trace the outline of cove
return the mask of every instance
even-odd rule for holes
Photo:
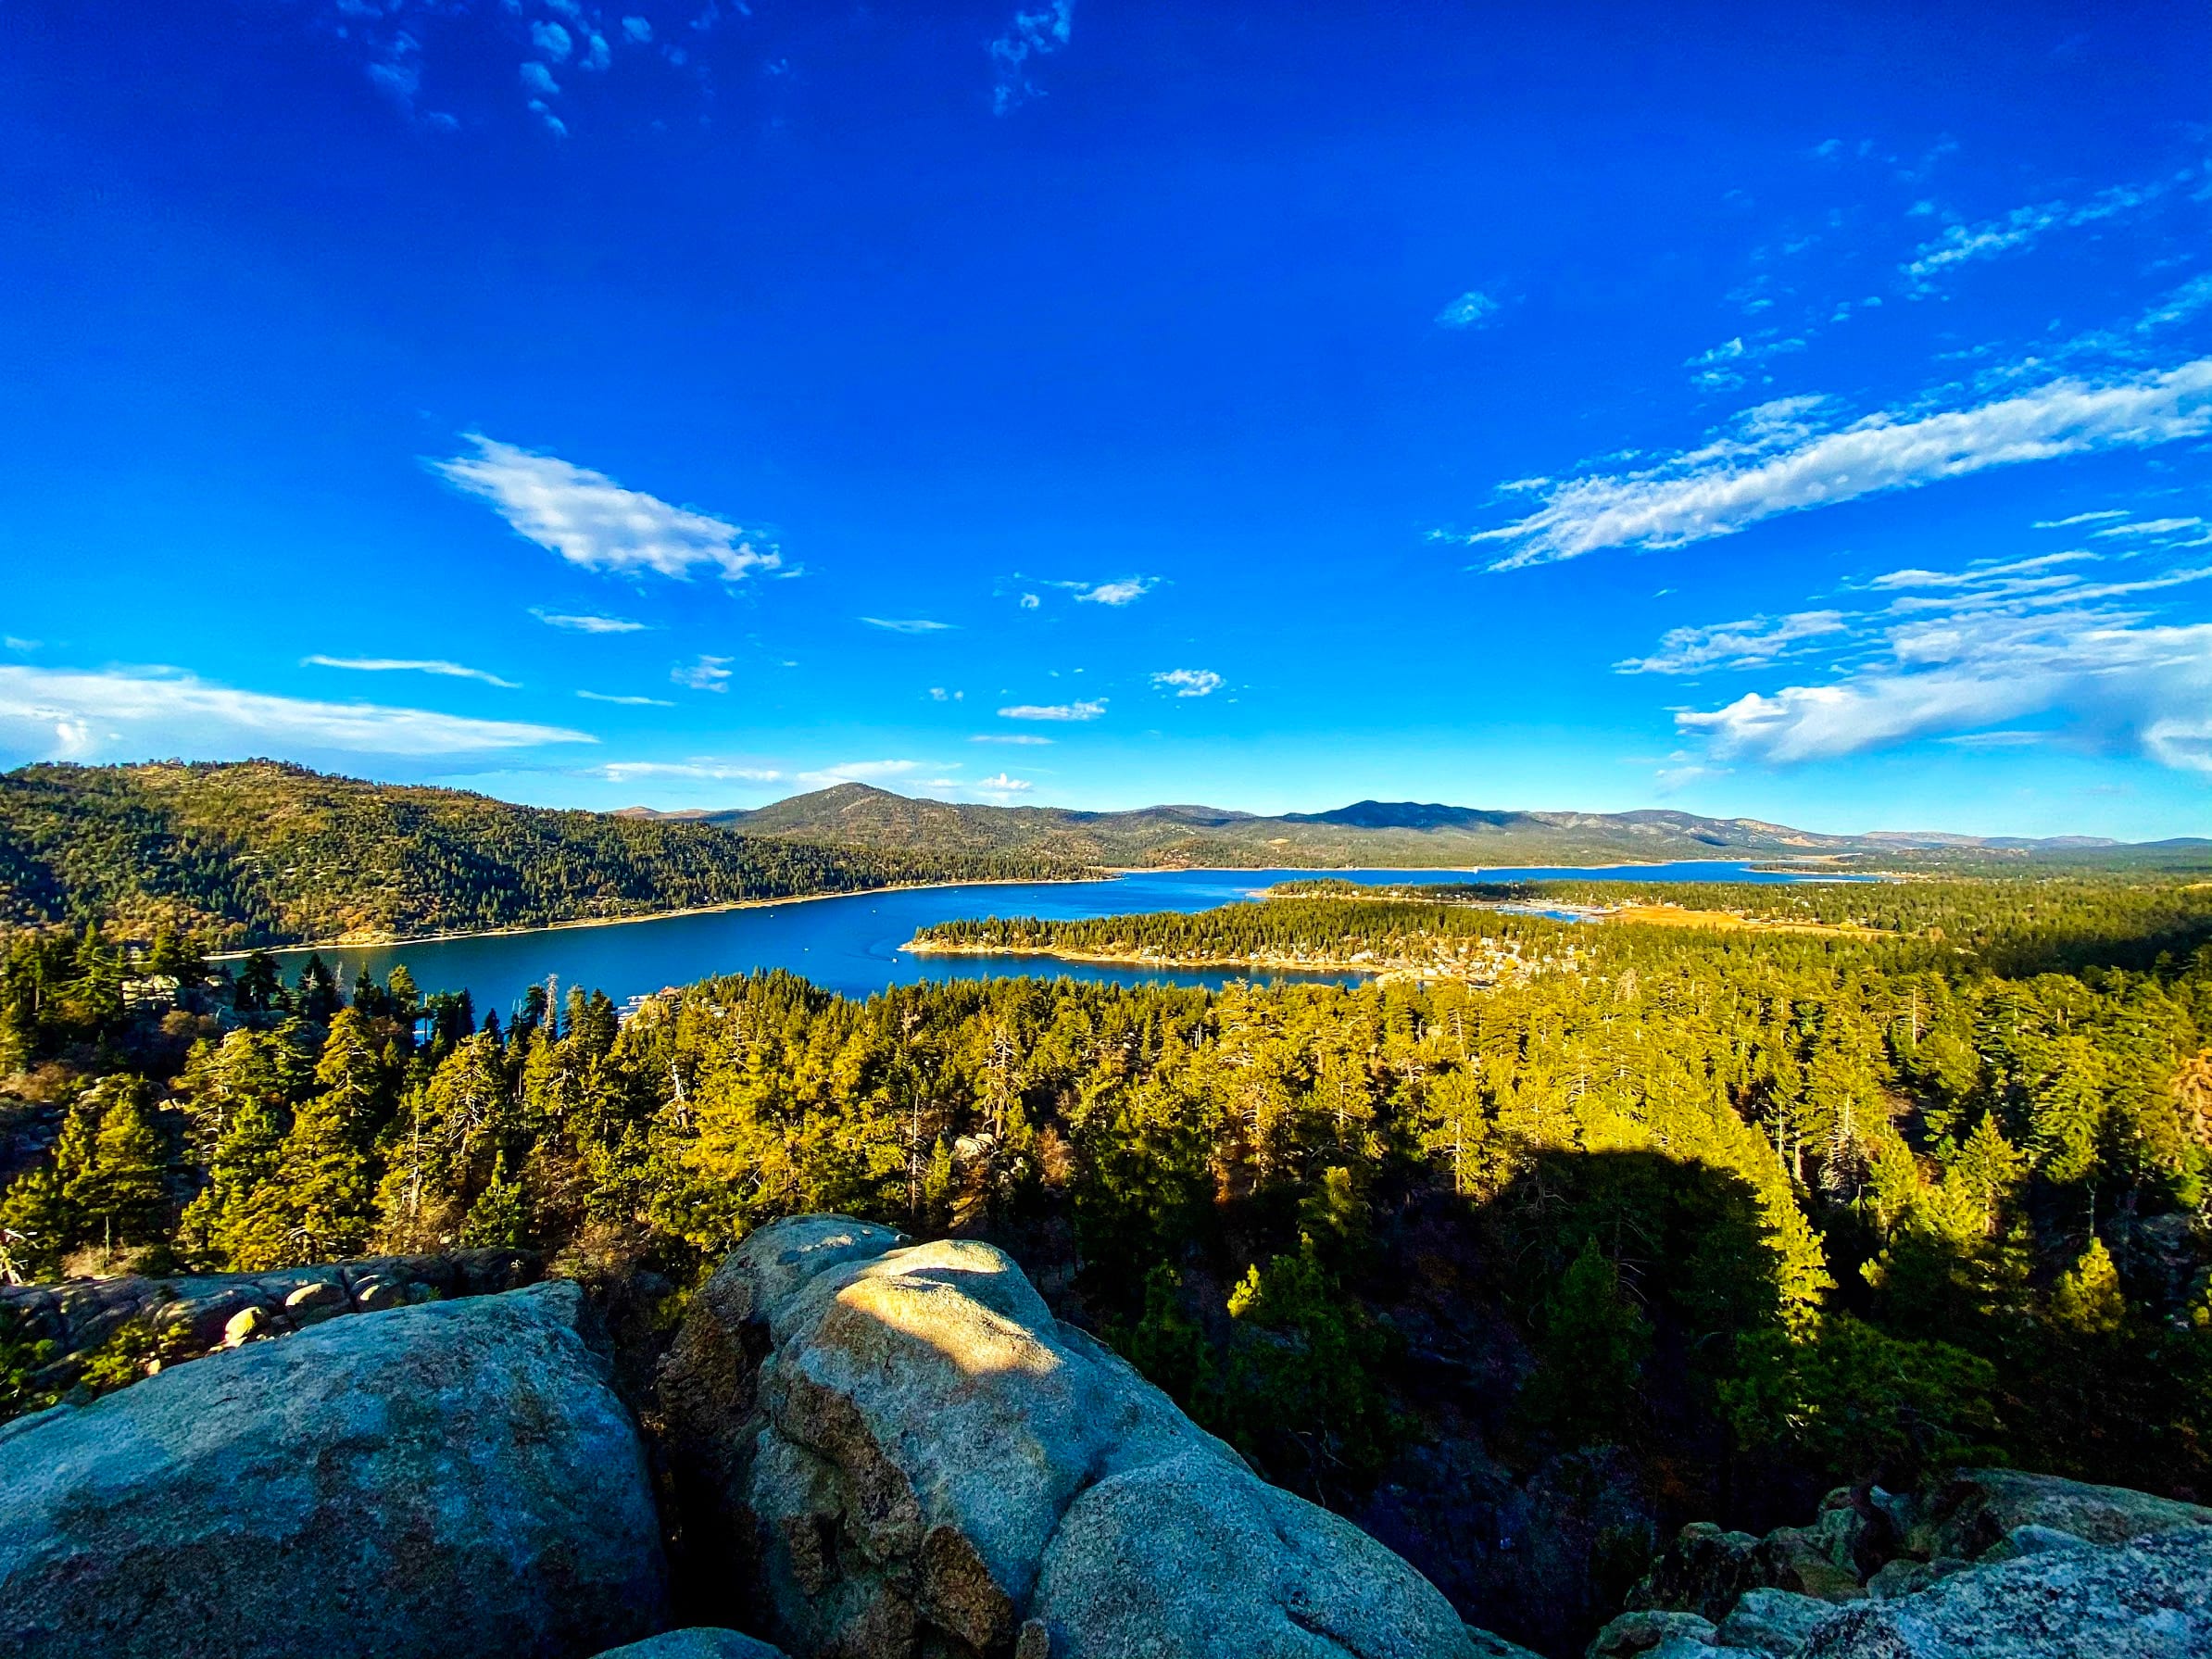
[[[509,1014],[533,983],[603,990],[617,1000],[718,975],[784,968],[841,995],[862,998],[893,986],[955,979],[1024,976],[1217,988],[1238,978],[1265,983],[1356,984],[1360,975],[1179,969],[1066,962],[1029,957],[916,956],[901,949],[920,927],[943,921],[999,917],[1080,919],[1155,911],[1193,911],[1252,899],[1274,883],[1325,876],[1372,885],[1553,878],[1779,883],[1835,877],[1754,871],[1743,862],[1694,861],[1608,868],[1523,867],[1463,870],[1192,870],[1136,873],[1088,882],[942,886],[867,893],[647,920],[384,945],[320,947],[320,953],[349,985],[365,970],[383,979],[402,961],[423,992],[469,990],[478,1011]],[[293,972],[308,952],[302,948],[272,952]]]

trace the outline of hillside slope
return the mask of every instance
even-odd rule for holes
[[[154,764],[105,768],[39,764],[0,775],[0,925],[117,920],[131,927],[177,926],[218,946],[387,937],[633,915],[742,900],[852,890],[913,881],[1077,874],[1048,858],[832,847],[745,835],[713,824],[522,807],[456,790],[369,783],[265,760],[233,764]]]
[[[710,814],[703,821],[756,835],[843,846],[1030,855],[1117,866],[1378,866],[1435,867],[1529,863],[1592,864],[1678,860],[1908,852],[1923,848],[1989,852],[2031,848],[2040,843],[1904,834],[1856,836],[1821,835],[1751,819],[1712,819],[1667,810],[1608,813],[1498,811],[1430,804],[1367,801],[1325,812],[1268,817],[1202,806],[1164,806],[1114,812],[955,804],[903,797],[869,786],[848,783],[751,811]],[[2078,838],[2065,844],[2075,850],[2093,845]]]

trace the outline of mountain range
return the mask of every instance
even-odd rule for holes
[[[1365,800],[1327,811],[1271,816],[1202,805],[1164,805],[1114,811],[955,803],[911,798],[855,782],[800,795],[760,809],[682,814],[751,836],[890,850],[1027,856],[1115,867],[1368,865],[1419,867],[1521,863],[1595,863],[1723,858],[1791,858],[1943,853],[2009,857],[2036,853],[2096,854],[2123,845],[2096,837],[1979,837],[1935,832],[1879,831],[1856,836],[1824,835],[1753,819],[1716,819],[1661,809],[1614,813],[1498,810],[1426,803]],[[649,809],[633,808],[628,815],[658,818]]]

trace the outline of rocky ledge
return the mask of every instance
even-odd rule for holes
[[[2171,1659],[2212,1653],[2212,1509],[2127,1490],[2006,1469],[1961,1469],[1914,1494],[1831,1492],[1813,1526],[1782,1528],[1760,1538],[1699,1522],[1685,1527],[1630,1595],[1630,1610],[1608,1625],[1590,1646],[1590,1659],[1744,1659],[1748,1652],[1789,1659]]]
[[[731,1256],[695,1299],[640,1407],[650,1441],[615,1385],[598,1321],[573,1282],[497,1288],[536,1269],[523,1259],[363,1263],[240,1280],[47,1287],[9,1300],[74,1353],[152,1317],[212,1351],[85,1404],[62,1404],[0,1426],[0,1653],[30,1659],[1529,1659],[1460,1618],[1426,1579],[1361,1530],[1263,1481],[1109,1350],[1056,1318],[1007,1256],[974,1242],[912,1243],[882,1227],[821,1215],[764,1227]],[[1917,1494],[1836,1492],[1813,1524],[1760,1537],[1688,1527],[1590,1649],[1591,1659],[2178,1659],[2212,1653],[2212,1510],[2012,1471],[1962,1470]]]

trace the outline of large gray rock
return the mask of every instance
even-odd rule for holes
[[[1798,1592],[1762,1587],[1745,1592],[1719,1625],[1713,1644],[1724,1648],[1749,1649],[1778,1656],[1793,1654],[1817,1625],[1835,1610],[1829,1602]]]
[[[720,1628],[694,1627],[662,1633],[599,1654],[595,1659],[786,1659],[781,1650],[738,1632]]]
[[[44,1413],[0,1439],[0,1651],[21,1659],[572,1659],[665,1626],[665,1576],[651,1491],[634,1426],[579,1332],[583,1298],[574,1284],[559,1284],[343,1319],[176,1367],[86,1407]]]
[[[1586,1649],[1586,1659],[1702,1659],[1710,1653],[1716,1631],[1713,1622],[1688,1611],[1630,1610],[1614,1619],[1602,1629]]]
[[[761,1229],[726,1261],[700,1297],[661,1370],[660,1397],[686,1532],[706,1542],[691,1565],[703,1583],[719,1575],[750,1587],[770,1634],[790,1652],[859,1659],[977,1653],[1037,1659],[1471,1659],[1477,1650],[1449,1603],[1428,1582],[1355,1527],[1266,1484],[1109,1350],[1056,1319],[1011,1260],[988,1246],[953,1241],[910,1246],[886,1230],[836,1217],[808,1217]]]
[[[2212,1527],[2193,1527],[2143,1539],[2123,1547],[2062,1549],[1950,1575],[1920,1593],[1895,1600],[1871,1601],[1832,1613],[1811,1632],[1801,1659],[2204,1659],[2212,1642]]]
[[[2032,1526],[2067,1533],[2094,1544],[2113,1544],[2185,1527],[2212,1525],[2212,1509],[2119,1488],[2098,1486],[2016,1470],[1976,1468],[1960,1470],[1929,1495],[1922,1506],[1924,1518],[1914,1527],[1908,1552],[1925,1558],[1947,1556],[1976,1560],[2018,1528]]]

